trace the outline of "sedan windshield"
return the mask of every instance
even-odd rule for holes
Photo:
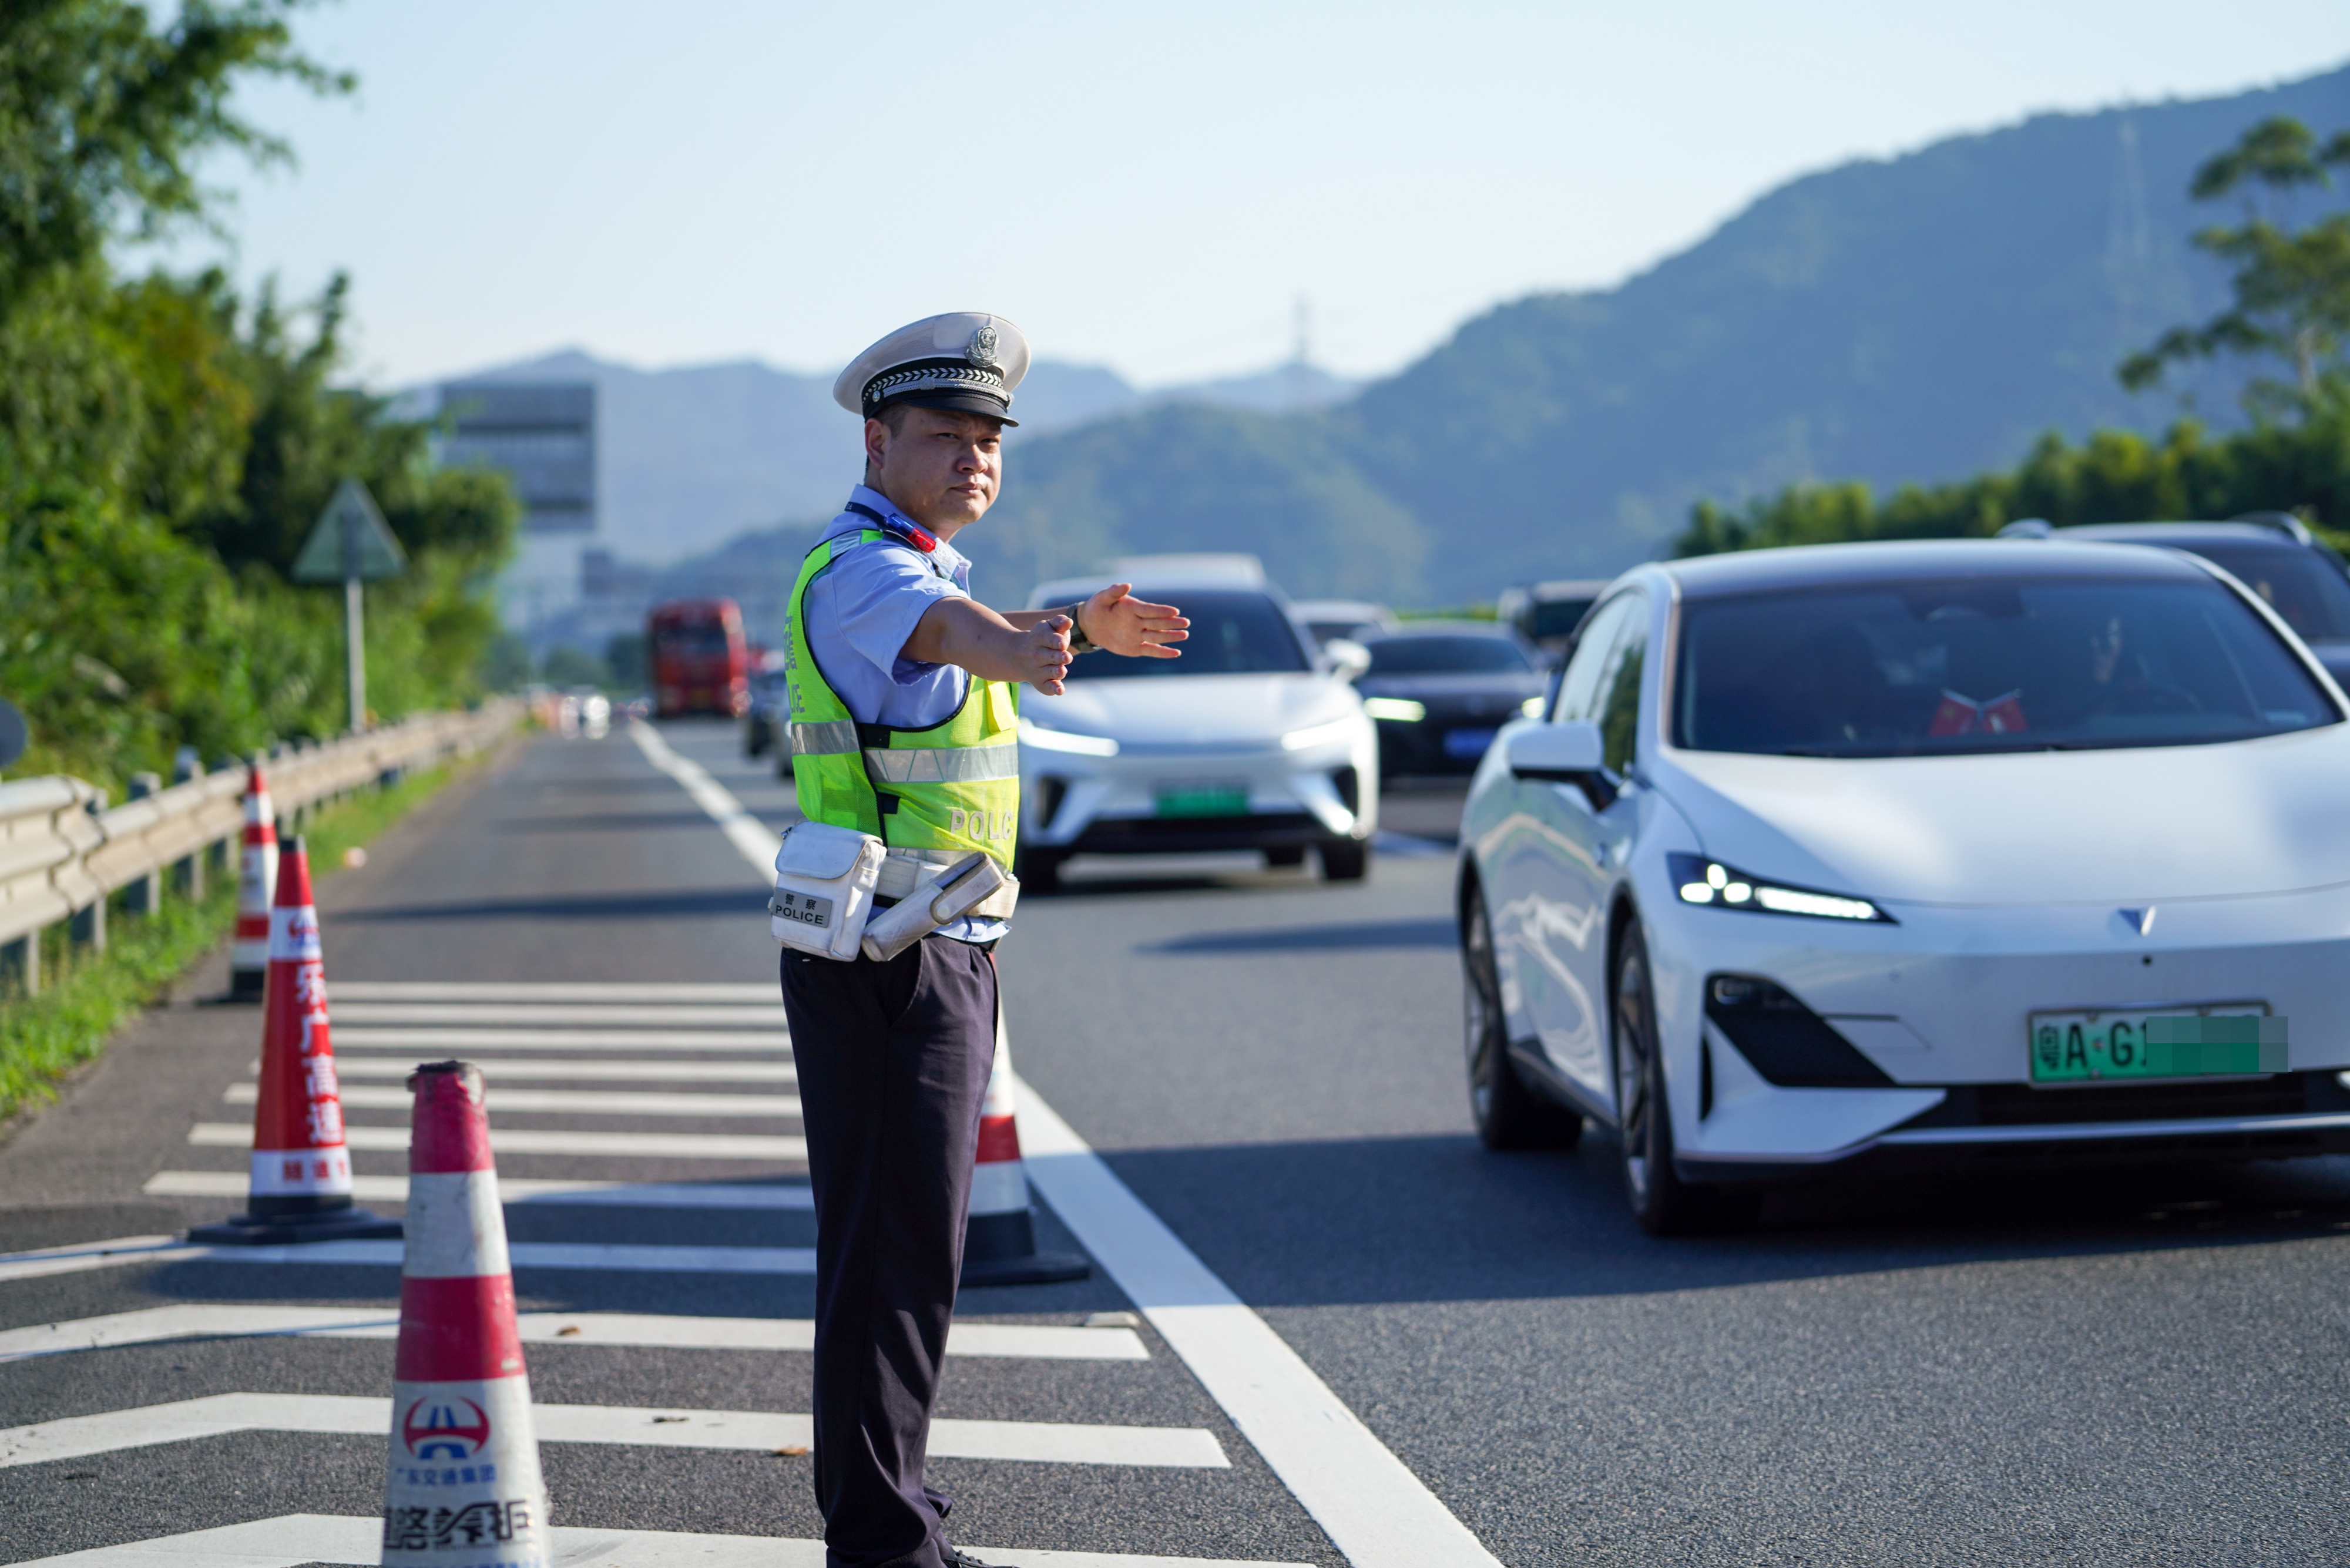
[[[1151,590],[1137,587],[1137,597],[1175,605],[1191,622],[1180,659],[1130,658],[1102,651],[1085,653],[1073,660],[1068,672],[1070,679],[1103,679],[1251,673],[1306,673],[1313,668],[1289,618],[1276,602],[1263,594],[1226,591]]]
[[[2336,711],[2299,660],[2253,612],[2222,585],[2147,578],[1907,580],[1696,602],[1685,611],[1676,706],[1676,743],[1695,750],[1812,755],[1875,756],[2199,743],[2270,734],[2336,722]]]
[[[1526,672],[1532,667],[1515,644],[1503,637],[1469,634],[1409,636],[1382,639],[1368,644],[1371,659],[1367,677],[1472,672]]]

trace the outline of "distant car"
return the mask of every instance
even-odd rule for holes
[[[1335,639],[1361,641],[1396,630],[1400,624],[1393,611],[1384,605],[1369,601],[1327,600],[1294,601],[1290,607],[1294,618],[1310,631],[1317,646],[1326,646]]]
[[[1370,666],[1356,681],[1367,711],[1378,723],[1382,776],[1473,773],[1501,726],[1520,716],[1544,691],[1544,677],[1530,647],[1509,628],[1476,621],[1410,622],[1396,634],[1367,640]]]
[[[1556,660],[1571,650],[1575,628],[1609,585],[1607,579],[1554,580],[1518,585],[1504,590],[1497,602],[1497,618]]]
[[[2220,566],[2251,588],[2308,645],[2339,684],[2350,689],[2350,566],[2288,513],[2250,514],[2225,523],[2181,522],[2079,525],[2059,528],[2012,524],[2002,535],[2151,545],[2186,551]]]
[[[1353,687],[1315,656],[1284,600],[1250,557],[1165,557],[1114,562],[1114,575],[1045,583],[1030,597],[1031,608],[1066,605],[1113,581],[1131,581],[1139,597],[1178,605],[1192,623],[1180,659],[1086,653],[1074,662],[1065,696],[1022,692],[1020,761],[1024,816],[1020,831],[1019,874],[1032,890],[1050,889],[1069,856],[1257,849],[1274,865],[1298,865],[1312,848],[1326,879],[1353,881],[1365,876],[1377,820],[1378,776],[1377,735]]]
[[[785,673],[785,655],[779,650],[769,650],[754,659],[748,678],[749,696],[744,716],[743,755],[757,758],[774,747],[785,722],[789,692]],[[788,776],[790,770],[788,754],[778,753],[778,773]]]

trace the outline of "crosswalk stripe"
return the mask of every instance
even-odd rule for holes
[[[766,1033],[661,1030],[550,1030],[346,1027],[337,1022],[331,1036],[338,1054],[352,1050],[388,1049],[442,1053],[484,1047],[507,1050],[636,1051],[787,1054],[791,1044],[787,1032]]]
[[[380,1561],[382,1524],[379,1517],[296,1514],[34,1560],[22,1568],[294,1568],[314,1563],[369,1568]],[[555,1568],[622,1563],[632,1568],[822,1568],[827,1557],[823,1542],[801,1539],[556,1526],[551,1531]],[[971,1549],[987,1561],[1014,1568],[1300,1568],[1305,1565],[1252,1561],[1036,1550],[975,1545]]]
[[[515,1269],[540,1268],[649,1272],[811,1275],[816,1265],[814,1247],[665,1246],[596,1243],[509,1242],[507,1251]],[[276,1246],[224,1246],[201,1249],[199,1255],[206,1261],[259,1264],[400,1266],[404,1256],[403,1241],[345,1240]]]
[[[495,1025],[551,1025],[779,1030],[789,1027],[779,1002],[761,1006],[632,1005],[542,1003],[524,1004],[500,1003],[331,1002],[333,1017],[357,1024],[390,1024],[476,1026]]]
[[[509,1178],[500,1179],[500,1196],[505,1205],[812,1211],[813,1195],[805,1183],[768,1184],[632,1183]],[[141,1190],[147,1196],[244,1198],[249,1191],[250,1175],[244,1170],[222,1171],[161,1171],[148,1179]],[[353,1197],[360,1201],[405,1201],[409,1189],[407,1176],[359,1174],[353,1177]]]
[[[493,1084],[487,1090],[486,1105],[491,1113],[537,1113],[610,1116],[799,1118],[801,1099],[790,1095],[511,1088]],[[413,1096],[404,1085],[349,1085],[339,1089],[340,1103],[348,1109],[410,1109]],[[224,1095],[224,1103],[249,1106],[258,1102],[257,1084],[231,1084]]]
[[[281,1431],[384,1437],[391,1427],[390,1398],[296,1394],[232,1393],[0,1429],[0,1468],[52,1462],[244,1431]],[[940,1418],[931,1424],[928,1451],[933,1457],[1047,1463],[1198,1469],[1229,1469],[1230,1461],[1213,1433],[1195,1428]],[[536,1404],[533,1413],[538,1441],[764,1452],[812,1443],[812,1419],[804,1414]]]
[[[366,981],[337,978],[331,983],[331,997],[338,1002],[432,1002],[688,1003],[778,1006],[779,982],[695,982],[515,981],[476,982],[451,981]]]
[[[0,1363],[187,1337],[395,1338],[398,1325],[397,1309],[255,1305],[237,1304],[177,1304],[0,1332]],[[530,1344],[790,1352],[813,1350],[814,1320],[680,1316],[621,1314],[533,1312],[517,1314],[521,1338]],[[1133,1329],[958,1322],[951,1325],[946,1353],[964,1357],[1146,1362],[1149,1351]]]
[[[762,1083],[795,1084],[796,1069],[788,1063],[661,1061],[531,1060],[480,1057],[468,1058],[493,1084],[519,1079],[544,1080]],[[414,1070],[413,1063],[364,1057],[338,1060],[340,1078],[404,1078]]]
[[[805,1161],[806,1155],[805,1137],[774,1135],[598,1131],[588,1145],[579,1132],[543,1129],[492,1128],[492,1148],[499,1154],[552,1154],[587,1158],[769,1159]],[[410,1146],[407,1127],[348,1125],[345,1129],[346,1144],[353,1150],[406,1151]],[[253,1135],[249,1124],[197,1123],[191,1127],[187,1142],[199,1147],[249,1147]]]

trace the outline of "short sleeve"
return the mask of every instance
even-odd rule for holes
[[[969,597],[963,587],[935,574],[908,549],[878,542],[863,544],[843,554],[828,570],[838,637],[858,656],[895,684],[907,684],[925,678],[942,667],[900,657],[901,651],[921,618],[938,599]]]

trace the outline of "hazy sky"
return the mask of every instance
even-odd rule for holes
[[[650,367],[748,356],[827,374],[883,330],[939,309],[988,308],[1022,323],[1042,356],[1106,364],[1145,385],[1262,368],[1289,353],[1295,300],[1310,299],[1314,358],[1353,374],[1393,369],[1486,305],[1536,290],[1609,286],[1686,245],[1788,176],[2054,109],[2222,92],[2310,74],[2350,58],[2350,7],[2336,0],[1751,4],[1194,4],[800,5],[731,0],[348,0],[300,22],[312,52],[362,77],[357,97],[321,104],[274,88],[245,95],[244,108],[297,144],[299,171],[256,177],[224,162],[239,272],[309,293],[337,266],[354,274],[362,363],[372,381],[412,380],[570,345]]]

